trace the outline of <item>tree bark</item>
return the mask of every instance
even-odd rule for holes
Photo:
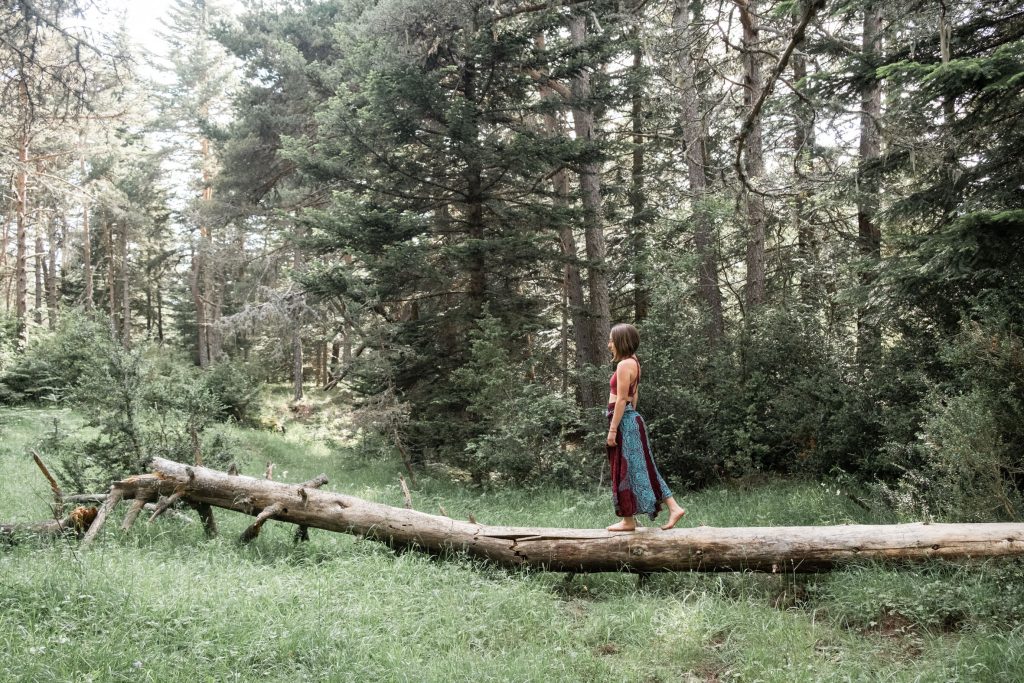
[[[18,148],[18,164],[15,185],[17,207],[16,212],[17,227],[16,232],[15,285],[15,312],[19,339],[23,342],[27,339],[27,327],[25,318],[27,313],[27,241],[28,219],[28,177],[29,143],[28,123],[23,123]],[[27,107],[27,95],[23,106]]]
[[[628,196],[631,212],[629,222],[631,242],[631,261],[633,276],[634,319],[638,324],[647,318],[649,306],[649,294],[646,276],[647,258],[646,232],[648,221],[646,202],[646,189],[644,185],[645,164],[644,127],[644,97],[642,72],[643,66],[643,51],[638,29],[632,31],[633,51],[631,94],[632,161]]]
[[[879,120],[881,113],[881,82],[872,76],[866,80],[861,92],[862,102],[861,106],[857,206],[858,230],[858,249],[862,260],[859,280],[868,300],[875,280],[875,267],[881,256],[881,234],[877,219],[879,186],[876,173],[869,166],[879,159],[881,151]],[[876,364],[881,352],[881,337],[877,322],[873,318],[876,311],[867,301],[857,308],[857,363],[863,367]],[[868,3],[864,16],[862,54],[866,65],[876,64],[882,45],[882,15],[877,0]]]
[[[82,221],[84,288],[83,298],[85,309],[91,311],[94,305],[92,255],[90,228],[90,214],[91,208],[88,195],[84,188],[86,172],[84,153],[79,160],[81,174],[83,179],[82,200]],[[81,143],[84,151],[84,139]]]
[[[121,343],[127,348],[131,343],[131,304],[128,259],[128,223],[124,222],[119,237],[118,256],[120,271],[119,270],[121,289],[120,293],[121,301]]]
[[[707,132],[700,111],[701,94],[698,89],[692,49],[695,38],[691,26],[690,0],[676,0],[673,23],[680,41],[677,51],[677,66],[679,80],[682,126],[686,149],[686,159],[691,198],[691,208],[694,218],[694,245],[699,259],[698,274],[698,288],[701,301],[708,317],[707,334],[710,345],[716,347],[724,332],[724,323],[721,292],[718,281],[718,266],[713,234],[713,222],[706,201],[708,185],[706,171]]]
[[[766,293],[765,266],[765,243],[766,221],[764,199],[761,195],[750,191],[744,185],[741,191],[746,209],[748,228],[746,260],[747,279],[744,294],[747,311],[755,309],[765,301]],[[763,86],[761,71],[759,11],[757,0],[734,0],[739,10],[743,31],[744,107],[749,113],[760,98]],[[764,174],[762,131],[761,119],[758,115],[752,123],[746,146],[745,171],[748,180],[757,182]]]
[[[720,528],[703,526],[662,531],[655,526],[630,533],[615,533],[602,530],[490,526],[385,505],[309,487],[225,473],[157,458],[151,464],[154,474],[137,476],[113,485],[111,496],[151,498],[183,490],[183,500],[192,505],[206,504],[257,516],[270,509],[276,521],[362,536],[401,548],[415,548],[434,553],[455,549],[506,566],[574,572],[630,571],[634,572],[750,570],[778,572],[804,572],[825,570],[847,561],[952,559],[1024,555],[1024,524],[927,524]],[[99,530],[95,522],[88,532],[91,540]],[[112,508],[110,496],[103,505],[107,512]]]
[[[35,247],[33,256],[34,280],[34,307],[33,312],[35,323],[42,326],[43,318],[43,300],[45,288],[44,263],[45,248],[38,221],[35,230]]]
[[[298,330],[292,333],[293,367],[292,373],[293,377],[293,401],[300,401],[303,397],[303,351],[301,334]]]
[[[606,251],[601,209],[602,205],[601,194],[600,163],[588,162],[580,165],[579,177],[587,260],[587,276],[589,295],[588,317],[591,324],[590,329],[591,343],[587,349],[592,355],[586,359],[591,365],[604,365],[605,342],[610,328],[610,308],[606,266]],[[596,143],[595,116],[591,96],[590,74],[586,68],[580,68],[571,83],[573,121],[576,140],[590,144]],[[586,43],[586,17],[580,14],[571,14],[569,20],[571,41],[574,46],[581,47]]]
[[[469,282],[468,291],[470,316],[474,319],[481,317],[486,298],[487,278],[486,249],[484,242],[484,209],[483,170],[478,150],[479,140],[479,131],[476,114],[472,113],[465,123],[465,137],[462,141],[468,151],[464,179],[466,183],[465,206],[465,216],[467,236],[469,241],[468,258],[468,268]],[[462,69],[463,92],[470,109],[477,107],[477,68],[472,58],[467,58]]]
[[[54,329],[57,323],[59,302],[58,297],[58,260],[57,256],[58,244],[64,240],[58,237],[57,222],[54,218],[49,224],[47,251],[47,260],[44,264],[44,276],[46,287],[47,322],[50,329]],[[61,224],[66,226],[66,216],[62,213]]]
[[[553,208],[558,216],[558,237],[564,262],[563,273],[563,286],[573,330],[575,351],[574,362],[576,373],[576,392],[578,400],[583,407],[598,407],[602,397],[594,383],[590,381],[584,371],[587,363],[597,355],[593,347],[592,323],[587,313],[582,280],[578,263],[578,252],[573,227],[565,218],[570,204],[570,193],[568,172],[563,168],[559,168],[551,175]],[[556,115],[549,111],[544,114],[543,119],[546,134],[554,138],[563,134],[562,126]],[[539,88],[542,99],[553,99],[556,93],[543,85]],[[539,50],[543,51],[545,46],[543,34],[539,34],[534,41]]]
[[[190,285],[196,316],[197,333],[196,340],[198,353],[197,358],[198,363],[201,368],[208,368],[210,364],[208,338],[207,339],[208,325],[206,317],[206,308],[201,287],[202,280],[205,269],[205,242],[201,235],[193,255],[190,273]]]
[[[107,266],[106,271],[108,302],[108,306],[111,324],[117,331],[117,302],[115,282],[115,255],[112,232],[113,229],[108,216],[104,212],[104,219],[103,224],[107,255]]]
[[[802,50],[798,49],[792,55],[793,82],[798,96],[794,98],[793,112],[794,124],[794,160],[793,164],[796,192],[793,209],[793,225],[797,236],[798,272],[800,301],[807,306],[812,306],[818,301],[818,244],[812,209],[812,189],[808,176],[814,170],[814,149],[815,145],[814,110],[801,96],[805,90],[804,82],[807,76],[807,59]],[[794,7],[792,18],[795,27],[799,21],[799,4]]]

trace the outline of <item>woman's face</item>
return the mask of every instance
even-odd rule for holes
[[[615,348],[611,334],[609,334],[607,345],[607,349],[614,359],[615,355]]]

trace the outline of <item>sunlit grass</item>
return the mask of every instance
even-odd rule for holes
[[[112,521],[93,550],[82,552],[74,541],[24,541],[0,553],[0,681],[950,681],[1024,681],[1024,569],[1017,561],[897,566],[863,565],[814,576],[685,573],[656,575],[642,585],[634,576],[611,574],[577,576],[568,584],[561,574],[509,571],[459,557],[436,559],[413,552],[397,554],[374,542],[312,529],[310,543],[294,545],[290,525],[268,523],[258,540],[244,547],[234,541],[251,518],[218,510],[221,537],[207,541],[199,524],[167,519],[138,524],[126,535]],[[298,482],[326,472],[330,489],[400,506],[401,463],[364,453],[344,430],[343,406],[320,404],[312,415],[296,419],[273,395],[267,408],[283,415],[285,433],[228,427],[244,473],[262,476],[268,461],[275,463],[274,479]],[[412,493],[416,508],[489,523],[540,526],[599,527],[612,521],[607,493],[598,487],[584,492],[553,489],[477,491],[423,473]],[[681,497],[690,511],[685,523],[721,526],[882,522],[838,492],[814,482],[772,481],[753,486],[724,486]],[[26,453],[56,415],[75,425],[75,416],[65,411],[0,409],[0,521],[40,519],[49,515],[50,491]]]

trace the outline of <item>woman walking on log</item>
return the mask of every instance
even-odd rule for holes
[[[669,519],[660,529],[666,530],[673,528],[687,512],[674,499],[670,490],[657,469],[643,419],[636,409],[641,369],[635,354],[640,344],[639,333],[633,325],[616,324],[610,331],[608,343],[616,368],[610,379],[610,390],[607,414],[610,424],[606,442],[611,474],[615,514],[622,518],[620,522],[607,527],[607,531],[632,531],[636,529],[636,514],[648,514],[653,521],[664,503],[668,506]]]

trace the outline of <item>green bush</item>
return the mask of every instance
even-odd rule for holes
[[[651,427],[658,464],[679,482],[698,487],[723,479],[744,476],[754,472],[827,473],[836,468],[859,472],[872,465],[881,432],[879,409],[871,388],[859,382],[842,355],[838,357],[817,325],[785,309],[767,310],[749,322],[743,334],[725,335],[716,348],[710,348],[699,316],[678,309],[671,300],[660,300],[641,330],[644,379],[639,404]]]
[[[39,446],[45,456],[58,463],[55,469],[68,490],[103,490],[112,481],[145,471],[146,463],[156,456],[187,462],[201,461],[207,466],[224,468],[233,458],[222,437],[209,433],[209,428],[223,413],[224,407],[205,385],[201,371],[155,347],[124,348],[117,344],[110,344],[107,355],[85,371],[72,398],[85,409],[86,423],[94,436],[71,436],[56,428]]]
[[[497,319],[488,315],[482,319],[472,339],[470,363],[454,372],[454,382],[469,399],[468,411],[475,419],[474,434],[469,440],[462,455],[454,463],[469,472],[475,483],[486,484],[496,481],[506,481],[518,484],[533,483],[545,480],[576,484],[595,467],[596,459],[586,456],[588,450],[571,448],[566,436],[579,425],[579,412],[574,400],[540,384],[529,382],[530,373],[527,363],[514,358],[508,347],[509,336]]]
[[[81,384],[89,369],[103,362],[113,344],[109,328],[101,316],[70,309],[63,314],[54,331],[36,329],[23,352],[14,354],[9,351],[6,364],[0,363],[0,400],[10,403],[25,401],[60,400],[67,398]],[[13,347],[8,341],[7,346]]]
[[[243,424],[254,424],[258,421],[262,384],[252,366],[241,361],[227,360],[214,364],[203,376],[203,385],[220,405],[219,416],[223,419],[232,419]]]
[[[891,459],[902,464],[904,473],[897,482],[881,489],[898,511],[910,516],[965,521],[1018,520],[1024,513],[1024,340],[1015,329],[997,321],[966,323],[958,336],[943,347],[940,357],[950,371],[946,381],[935,383],[924,404],[924,417],[916,440],[907,443],[891,442],[887,451]]]

